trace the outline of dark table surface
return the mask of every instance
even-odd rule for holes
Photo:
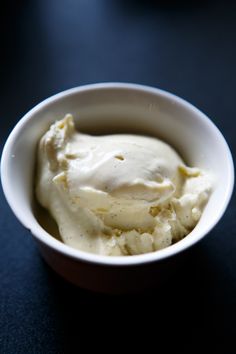
[[[236,5],[234,1],[199,1],[69,0],[10,1],[1,6],[0,25],[1,53],[0,58],[0,148],[2,148],[7,136],[17,121],[31,108],[46,97],[68,88],[87,83],[110,81],[120,81],[147,84],[170,91],[190,101],[206,113],[221,130],[229,144],[234,156],[236,150],[235,127],[236,107]],[[236,228],[235,195],[223,218],[208,237],[190,251],[189,263],[163,286],[152,291],[134,295],[111,296],[91,293],[68,284],[50,270],[41,258],[33,240],[16,219],[6,203],[1,189],[0,194],[0,353],[62,353],[81,352],[91,349],[93,345],[102,350],[119,350],[136,349],[145,344],[147,353],[153,348],[160,352],[161,345],[165,345],[166,350],[171,347],[177,352],[202,352],[207,348],[212,352],[217,349],[222,353],[235,353],[236,318]]]

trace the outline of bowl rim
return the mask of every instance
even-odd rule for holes
[[[170,92],[157,88],[145,85],[131,83],[115,82],[105,82],[103,83],[89,84],[76,87],[60,92],[44,100],[38,104],[29,111],[20,119],[11,132],[4,146],[1,159],[1,180],[4,194],[7,201],[13,212],[18,219],[32,234],[35,238],[46,246],[53,250],[78,261],[99,265],[122,266],[129,266],[133,265],[137,266],[163,260],[178,254],[187,249],[195,244],[209,233],[222,217],[227,207],[232,195],[234,183],[234,168],[232,156],[228,145],[223,135],[212,121],[206,115],[193,105],[187,101]],[[82,92],[96,90],[102,90],[105,89],[126,89],[158,95],[187,108],[193,111],[197,116],[201,120],[214,132],[223,145],[227,162],[229,174],[229,182],[226,187],[225,198],[219,209],[218,216],[212,220],[207,227],[204,233],[199,233],[195,238],[191,238],[186,237],[180,241],[164,249],[154,252],[138,255],[127,256],[123,257],[119,256],[107,256],[90,253],[73,248],[56,239],[45,230],[42,227],[35,218],[36,222],[32,223],[26,218],[22,210],[18,207],[14,201],[14,196],[8,175],[8,171],[10,163],[11,151],[17,136],[37,112],[56,102],[65,97]]]

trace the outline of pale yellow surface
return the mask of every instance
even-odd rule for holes
[[[187,167],[179,156],[170,146],[155,138],[133,135],[122,135],[91,136],[79,133],[75,130],[73,118],[69,113],[64,119],[53,124],[41,139],[38,149],[38,163],[36,195],[40,204],[48,210],[56,221],[63,241],[72,247],[82,250],[99,254],[112,255],[132,255],[155,251],[166,247],[186,236],[195,226],[209,197],[211,186],[209,175],[198,169]]]

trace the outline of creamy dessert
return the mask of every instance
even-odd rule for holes
[[[61,237],[64,243],[70,246],[81,250],[98,254],[120,256],[133,255],[156,251],[171,245],[189,234],[196,225],[200,218],[211,191],[211,180],[208,174],[200,169],[187,167],[179,155],[167,144],[155,138],[143,136],[123,134],[100,136],[92,136],[76,132],[73,118],[69,113],[65,118],[54,123],[41,139],[38,148],[36,195],[40,204],[48,210],[57,223]]]

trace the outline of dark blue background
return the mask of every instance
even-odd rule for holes
[[[80,0],[24,0],[8,2],[2,1],[0,19],[0,39],[1,43],[0,64],[0,146],[1,150],[10,131],[23,114],[43,99],[59,91],[82,84],[107,81],[120,81],[141,83],[163,88],[187,99],[209,115],[225,136],[234,155],[236,151],[235,129],[236,75],[236,6],[233,1],[196,1]],[[220,353],[235,353],[236,277],[236,234],[235,196],[222,220],[209,236],[190,252],[190,262],[161,288],[142,294],[119,296],[96,295],[67,284],[50,270],[40,257],[33,240],[15,218],[7,205],[1,190],[0,195],[0,353],[61,353],[82,352],[96,346],[98,350],[125,350],[146,344],[146,352],[159,352],[162,344],[176,352],[190,352],[219,349]]]

